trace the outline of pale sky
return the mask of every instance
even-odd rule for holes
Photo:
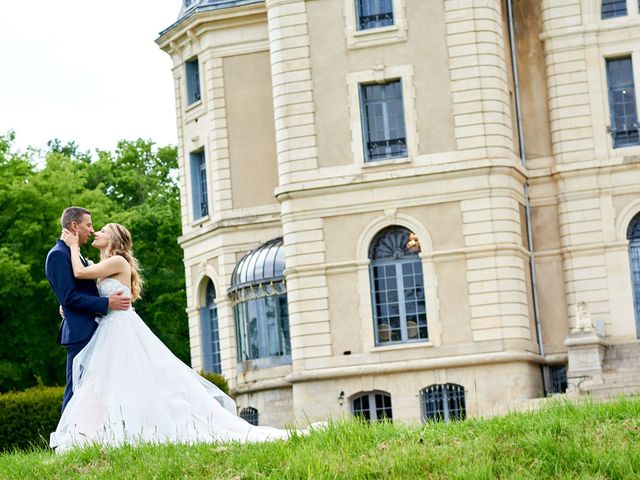
[[[157,145],[176,144],[177,139],[171,58],[154,43],[159,32],[176,21],[181,5],[181,0],[0,0],[0,135],[14,129],[16,136],[15,146],[23,151],[27,146],[44,147],[49,139],[58,138],[64,142],[75,141],[83,151],[97,149],[114,150],[119,139],[152,139]]]

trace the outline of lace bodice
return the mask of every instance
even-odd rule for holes
[[[113,278],[105,278],[99,282],[98,287],[99,294],[104,297],[107,297],[114,293],[118,291],[123,290],[125,295],[129,297],[131,296],[131,289],[119,281]]]

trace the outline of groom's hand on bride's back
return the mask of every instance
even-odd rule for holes
[[[108,297],[108,308],[111,310],[126,310],[131,306],[131,302],[130,298],[123,296],[123,291],[117,291]]]

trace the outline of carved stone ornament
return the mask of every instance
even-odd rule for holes
[[[575,306],[575,324],[572,330],[572,333],[590,333],[595,331],[593,321],[586,302],[580,300]]]

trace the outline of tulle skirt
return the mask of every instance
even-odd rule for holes
[[[125,311],[112,311],[103,318],[89,344],[76,356],[73,366],[73,380],[74,392],[62,415],[55,432],[51,433],[50,444],[58,452],[90,444],[113,446],[143,442],[164,443],[227,442],[231,441],[254,442],[288,438],[292,432],[286,430],[252,425],[236,415],[235,403],[217,387],[203,378],[182,362],[155,336],[133,309]]]

